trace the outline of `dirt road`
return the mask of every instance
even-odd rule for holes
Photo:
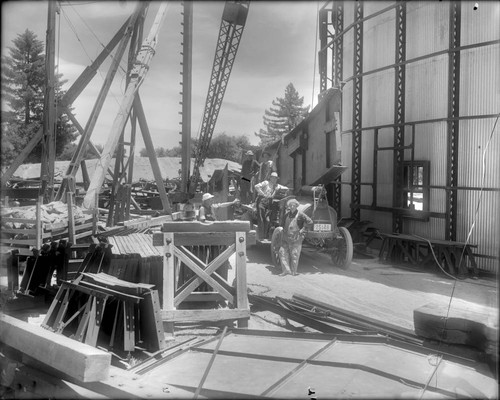
[[[494,280],[481,278],[477,280],[469,279],[457,281],[446,276],[436,267],[399,266],[379,263],[374,250],[370,258],[354,258],[351,266],[347,271],[333,267],[328,256],[315,251],[304,250],[300,260],[298,277],[289,275],[282,277],[278,275],[281,271],[272,266],[269,251],[269,245],[256,245],[247,249],[247,280],[250,293],[273,297],[278,296],[290,299],[296,293],[361,314],[413,330],[413,310],[430,303],[450,305],[452,311],[454,307],[473,309],[480,308],[485,310],[489,322],[498,325],[498,283]]]

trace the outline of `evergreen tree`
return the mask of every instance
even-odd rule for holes
[[[24,33],[18,35],[13,41],[14,46],[9,48],[9,56],[2,56],[2,102],[8,106],[9,110],[2,114],[4,126],[2,126],[2,142],[7,146],[7,150],[2,149],[2,155],[7,158],[2,160],[3,165],[7,165],[8,160],[12,161],[33,136],[43,127],[44,101],[46,72],[45,65],[44,45],[31,30],[27,29]],[[56,128],[56,156],[62,153],[66,145],[76,139],[76,129],[70,124],[68,116],[64,115],[58,118]],[[64,93],[61,88],[65,81],[61,80],[61,75],[56,76],[55,93],[56,102],[60,100]],[[33,151],[26,161],[31,162],[39,162],[41,158],[41,143]]]
[[[283,98],[276,98],[272,103],[273,106],[266,110],[263,119],[266,129],[260,129],[259,132],[254,134],[260,138],[260,145],[263,146],[276,141],[292,130],[304,119],[308,112],[309,106],[303,107],[304,97],[300,97],[292,83],[289,83],[285,90],[285,94]]]

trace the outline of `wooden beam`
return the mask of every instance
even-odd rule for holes
[[[70,106],[93,78],[96,74],[98,69],[118,43],[123,35],[124,32],[130,18],[130,16],[91,65],[87,67],[68,90],[59,103],[57,109],[57,114],[56,118],[62,114],[66,107]],[[7,182],[12,176],[43,137],[43,128],[40,128],[39,130],[27,144],[2,176],[1,179],[1,186],[5,187]]]
[[[250,317],[250,309],[243,310],[237,309],[214,309],[212,310],[162,310],[162,320],[165,322],[175,321],[176,322],[184,322],[207,321],[215,321],[239,319]]]
[[[147,151],[159,194],[163,206],[163,210],[169,214],[172,212],[170,204],[161,173],[156,154],[147,123],[144,110],[138,93],[134,101],[134,108]]]
[[[136,10],[130,19],[112,62],[95,103],[88,120],[83,133],[66,171],[65,176],[69,175],[75,177],[78,170],[79,166],[83,159],[87,147],[108,93],[117,72],[133,31],[136,22],[139,16],[143,11],[148,3],[140,3],[136,6]],[[65,178],[62,183],[57,194],[58,201],[64,197],[64,192],[69,189]]]
[[[94,382],[104,380],[108,378],[111,359],[111,354],[58,334],[49,331],[39,326],[30,324],[7,315],[0,315],[0,336],[3,343],[57,370],[82,382]]]
[[[143,43],[136,59],[135,68],[130,72],[131,79],[127,88],[120,106],[119,112],[114,121],[107,141],[105,145],[99,162],[96,167],[91,183],[83,202],[84,208],[90,208],[94,207],[94,199],[95,193],[99,191],[104,181],[105,172],[109,166],[120,136],[128,119],[136,94],[145,78],[157,44],[159,30],[163,23],[166,15],[167,6],[167,2],[162,2],[157,13],[155,20],[147,38]]]
[[[46,38],[45,83],[45,90],[43,114],[43,130],[42,153],[40,169],[41,192],[49,203],[53,200],[55,158],[56,156],[56,118],[55,95],[55,36],[56,10],[57,6],[55,1],[48,1],[48,12]]]
[[[183,49],[182,96],[182,115],[181,166],[181,192],[187,193],[190,173],[191,147],[191,118],[192,78],[192,51],[193,21],[193,3],[186,0],[183,4]]]
[[[187,221],[182,221],[178,222],[165,222],[162,227],[162,232],[202,232],[206,233],[213,232],[250,232],[250,223],[247,221],[215,221],[206,223],[194,221],[193,222]]]

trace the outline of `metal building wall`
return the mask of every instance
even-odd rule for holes
[[[412,144],[412,131],[414,131],[413,155],[411,149],[404,150],[404,160],[425,160],[430,162],[430,216],[427,221],[404,218],[403,232],[444,240],[451,234],[455,240],[479,244],[477,251],[479,268],[498,272],[500,252],[500,151],[499,126],[492,132],[496,116],[500,110],[500,2],[479,2],[479,10],[473,11],[474,2],[451,3],[447,2],[412,1],[405,2],[404,59],[404,145]],[[395,110],[396,76],[397,12],[400,2],[378,2],[364,1],[362,16],[362,105],[359,111],[362,118],[361,136],[360,191],[361,218],[369,220],[383,231],[391,231],[391,213],[386,211],[393,206],[395,150],[374,151],[374,145],[390,147],[395,145]],[[336,1],[343,6],[343,31],[337,33],[342,37],[342,163],[351,169],[356,167],[353,163],[353,83],[359,76],[354,76],[355,1]],[[342,176],[342,216],[349,216],[353,174],[349,171]],[[487,167],[484,182],[482,168],[484,150],[488,143],[489,151],[485,158]],[[450,199],[456,199],[454,204],[450,212]],[[455,96],[457,104],[448,101]],[[458,21],[457,29],[449,30]]]

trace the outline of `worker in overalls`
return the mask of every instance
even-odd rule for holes
[[[313,223],[312,219],[304,213],[298,210],[299,202],[295,199],[291,199],[287,201],[286,210],[282,224],[283,229],[281,245],[279,251],[279,256],[282,269],[280,276],[284,276],[288,274],[298,275],[297,270],[302,247],[302,243],[308,229]]]

